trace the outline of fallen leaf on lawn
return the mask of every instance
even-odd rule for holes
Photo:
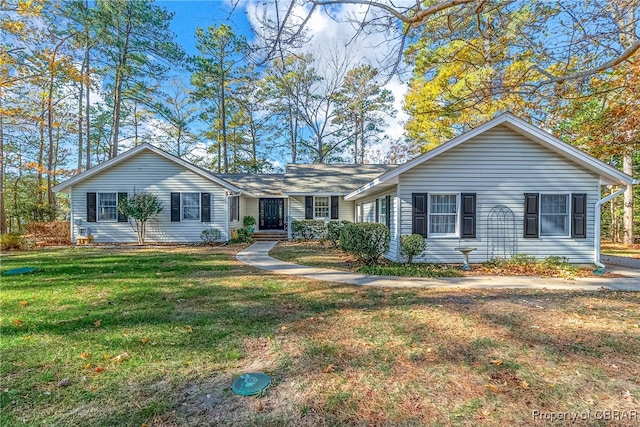
[[[605,395],[603,396],[602,397],[601,395],[600,400],[609,400],[610,398],[609,396]]]
[[[193,331],[193,330],[191,326],[189,325],[187,325],[186,328],[185,328],[188,333],[194,332]]]
[[[591,309],[592,310],[596,308],[594,306],[589,304],[589,305],[586,306],[587,309]]]
[[[626,401],[630,401],[632,400],[632,396],[630,391],[628,390],[627,390],[624,395],[623,399]]]
[[[578,313],[574,312],[573,311],[573,315],[577,318],[580,319],[582,318]]]
[[[24,341],[25,340],[27,340],[31,339],[31,336],[30,335],[27,335],[23,336]]]
[[[554,388],[555,386],[554,384],[550,383],[549,383],[546,385],[550,388]]]
[[[99,319],[95,321],[94,324],[96,327],[100,327],[101,325],[101,320]]]
[[[500,359],[493,359],[495,360],[491,360],[490,363],[494,365],[498,366],[502,365],[503,361]]]
[[[493,384],[485,384],[485,388],[487,388],[495,391],[496,390],[499,388],[495,385]]]
[[[13,325],[17,326],[21,326],[23,323],[22,321],[18,319],[15,319],[12,321]]]
[[[58,386],[61,387],[66,387],[70,385],[70,381],[69,378],[63,378],[58,382]]]
[[[129,354],[126,352],[112,358],[111,360],[117,362],[121,362],[129,358]]]
[[[85,352],[81,352],[80,355],[81,358],[86,359],[87,359],[91,358],[92,354],[90,353]]]
[[[325,373],[329,373],[333,371],[334,369],[334,365],[332,364],[330,364],[321,372]]]
[[[100,373],[104,371],[104,368],[102,367],[97,367],[95,370],[95,372]]]
[[[146,343],[150,340],[149,339],[145,337],[146,338],[141,338],[140,342],[141,341],[142,343]]]
[[[91,367],[91,363],[87,363],[85,366],[85,369],[89,369]]]
[[[110,357],[111,356],[107,353],[104,353],[103,355],[103,359],[109,359]]]
[[[287,326],[281,326],[281,328],[280,329],[284,331],[285,330],[287,329]]]
[[[145,423],[144,423],[140,426],[143,427],[147,427],[149,426]]]
[[[20,305],[24,307],[24,306],[28,305],[29,302],[26,300],[23,301],[22,302],[21,300]]]
[[[525,381],[521,381],[520,384],[522,388],[527,389],[529,388],[529,384]]]

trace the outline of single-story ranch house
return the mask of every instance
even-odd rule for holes
[[[469,258],[474,263],[523,252],[541,258],[549,256],[566,257],[572,263],[599,263],[600,205],[638,181],[509,113],[504,114],[402,165],[304,164],[287,164],[285,174],[215,174],[169,154],[149,144],[140,145],[54,187],[54,191],[70,193],[72,242],[82,233],[92,234],[95,242],[137,242],[137,234],[117,210],[118,202],[136,190],[156,193],[165,208],[147,227],[147,242],[199,242],[202,230],[209,228],[219,229],[225,242],[241,226],[244,215],[256,217],[256,231],[289,233],[291,221],[305,219],[344,220],[360,222],[380,222],[389,226],[391,237],[390,251],[385,255],[392,260],[400,260],[399,236],[417,233],[427,239],[427,250],[416,262],[458,262],[462,259],[457,247],[475,247]],[[621,186],[621,191],[601,199],[602,185]]]

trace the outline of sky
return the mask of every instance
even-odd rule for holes
[[[176,35],[175,41],[184,48],[187,54],[197,54],[195,32],[197,27],[207,28],[212,25],[228,24],[237,33],[245,36],[250,43],[255,39],[253,27],[259,30],[258,17],[263,13],[274,15],[275,11],[273,3],[256,0],[243,0],[234,8],[230,0],[198,0],[182,1],[178,0],[162,1],[158,0],[154,3],[175,14],[170,27]],[[380,45],[383,39],[382,34],[377,41],[375,36],[360,40],[353,40],[354,29],[349,25],[335,21],[323,13],[316,12],[307,25],[311,39],[304,49],[313,52],[325,51],[328,46],[345,45],[355,63],[368,63],[375,65],[386,54],[385,47]],[[407,87],[396,78],[386,85],[387,89],[391,90],[395,98],[396,118],[389,118],[386,134],[393,139],[401,138],[404,130],[403,123],[407,118],[402,109],[402,104]],[[358,11],[356,6],[339,6],[333,9],[334,16],[339,18]],[[281,7],[288,6],[288,1],[281,1]],[[386,147],[376,147],[386,153]],[[305,11],[299,10],[297,15],[303,15]]]

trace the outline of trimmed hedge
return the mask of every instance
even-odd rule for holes
[[[413,234],[409,235],[405,235],[401,237],[401,249],[400,253],[402,257],[407,257],[408,264],[412,264],[413,258],[421,253],[426,250],[427,245],[425,240],[423,236],[418,234]]]
[[[295,239],[312,240],[316,240],[325,239],[327,235],[327,223],[323,220],[294,220],[291,224],[292,237]]]
[[[379,257],[389,250],[390,234],[389,230],[384,224],[376,223],[350,223],[343,226],[340,236],[340,248],[344,251],[356,257],[361,261],[368,265],[372,265],[377,264]]]
[[[346,220],[340,221],[332,220],[327,223],[327,238],[335,247],[339,244],[340,235],[341,231],[345,225],[352,223]]]

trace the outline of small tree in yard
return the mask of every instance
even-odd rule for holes
[[[408,265],[412,264],[413,258],[421,253],[426,250],[426,242],[422,235],[416,234],[406,235],[401,237],[401,255],[407,257]]]
[[[144,244],[146,229],[146,223],[163,210],[162,204],[159,200],[157,195],[145,192],[140,192],[136,191],[134,194],[123,200],[118,203],[118,209],[120,213],[128,217],[129,221],[133,220],[137,234],[139,244]]]

